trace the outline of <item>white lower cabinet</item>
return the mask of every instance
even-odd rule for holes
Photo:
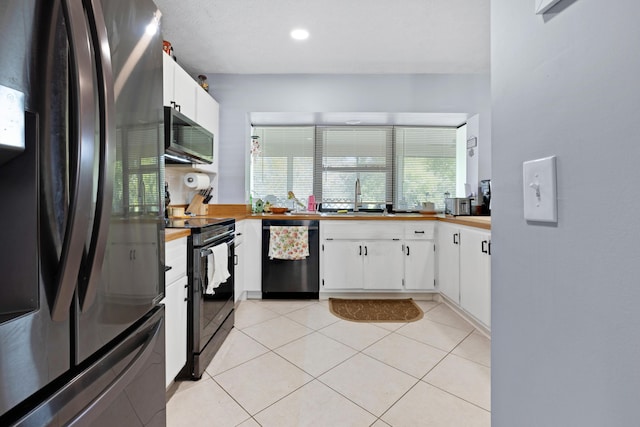
[[[460,304],[460,260],[459,247],[460,231],[458,227],[443,223],[439,223],[437,229],[436,247],[437,257],[437,286],[438,290],[456,304]]]
[[[434,242],[435,234],[435,222],[429,221],[421,221],[417,222],[408,222],[404,224],[405,233],[403,249],[405,255],[404,260],[404,287],[408,290],[433,290],[435,287],[435,246]]]
[[[379,241],[370,240],[362,241],[340,240],[324,240],[322,249],[324,257],[324,273],[322,281],[323,288],[328,290],[332,289],[355,290],[369,289],[382,290],[397,290],[402,289],[402,266],[403,260],[402,245],[399,240]]]
[[[322,287],[329,290],[340,289],[351,289],[355,290],[362,289],[364,280],[362,262],[362,243],[358,241],[340,240],[324,240],[322,244],[323,267]]]
[[[445,223],[439,223],[437,234],[437,254],[438,260],[437,285],[439,291],[477,320],[489,328],[490,322],[491,278],[490,269],[490,252],[491,236],[490,232],[469,227],[457,226]]]
[[[434,259],[433,236],[434,224],[387,220],[383,221],[322,221],[321,226],[322,245],[321,256],[321,291],[362,291],[373,290],[377,291],[430,290],[434,289]]]
[[[186,363],[187,345],[187,299],[188,295],[187,262],[187,238],[185,237],[165,243],[165,265],[172,268],[165,273],[166,284],[165,289],[165,297],[162,301],[165,306],[165,330],[166,386],[168,387]]]
[[[461,231],[460,254],[460,306],[486,326],[490,327],[490,303],[491,297],[490,260],[490,248],[491,242],[490,233],[471,229]]]
[[[246,246],[244,242],[245,236],[245,220],[236,221],[235,226],[235,231],[236,235],[235,239],[234,258],[234,302],[236,302],[243,297],[244,292],[245,274],[245,253],[244,253]]]
[[[244,263],[242,283],[242,287],[244,294],[237,296],[237,298],[256,297],[260,296],[262,289],[261,283],[262,277],[261,267],[262,259],[262,219],[247,219],[243,221],[243,251]]]

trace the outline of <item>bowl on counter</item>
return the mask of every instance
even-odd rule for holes
[[[274,214],[282,214],[286,213],[289,209],[285,207],[276,207],[272,206],[271,208],[270,206],[270,212]]]

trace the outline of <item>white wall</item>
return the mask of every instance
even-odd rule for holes
[[[632,129],[640,113],[640,25],[640,2],[629,0],[606,2],[594,0],[563,0],[549,15],[534,15],[534,1],[493,0],[492,5],[492,171],[493,175],[492,244],[492,419],[493,427],[562,426],[637,426],[640,382],[640,281],[636,268],[640,259],[637,186],[640,181],[640,140]],[[529,225],[523,219],[522,161],[552,155],[558,155],[558,224],[553,226]]]
[[[235,75],[215,74],[208,76],[211,92],[220,104],[220,126],[219,203],[244,203],[248,197],[245,185],[245,178],[248,172],[246,159],[249,152],[249,129],[248,112],[392,112],[459,113],[480,114],[482,138],[490,142],[490,88],[488,75],[280,75]]]

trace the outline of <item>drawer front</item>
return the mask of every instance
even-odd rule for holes
[[[169,285],[179,278],[187,275],[187,238],[185,237],[167,242],[165,246],[165,265],[172,268],[165,273],[165,281],[166,285]]]
[[[435,222],[429,221],[420,221],[418,222],[411,222],[405,223],[404,234],[404,239],[423,240],[429,240],[434,239],[435,235]]]
[[[365,240],[376,239],[398,239],[402,238],[403,231],[401,223],[390,221],[376,221],[368,220],[366,221],[323,221],[321,224],[321,230],[323,239]]]

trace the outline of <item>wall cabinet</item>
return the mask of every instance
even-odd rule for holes
[[[168,387],[186,363],[187,347],[187,306],[188,290],[187,267],[187,237],[165,243],[165,265],[170,268],[165,274],[166,285],[165,290],[165,297],[162,301],[165,306],[165,354],[166,386]]]
[[[468,227],[461,227],[439,222],[437,235],[438,281],[437,279],[438,290],[452,301],[487,327],[490,327],[490,301],[491,297],[490,258],[490,252],[491,236],[490,232]]]
[[[165,106],[172,106],[179,109],[180,112],[194,121],[196,120],[196,92],[198,85],[183,68],[178,65],[169,55],[163,54],[163,101]]]

